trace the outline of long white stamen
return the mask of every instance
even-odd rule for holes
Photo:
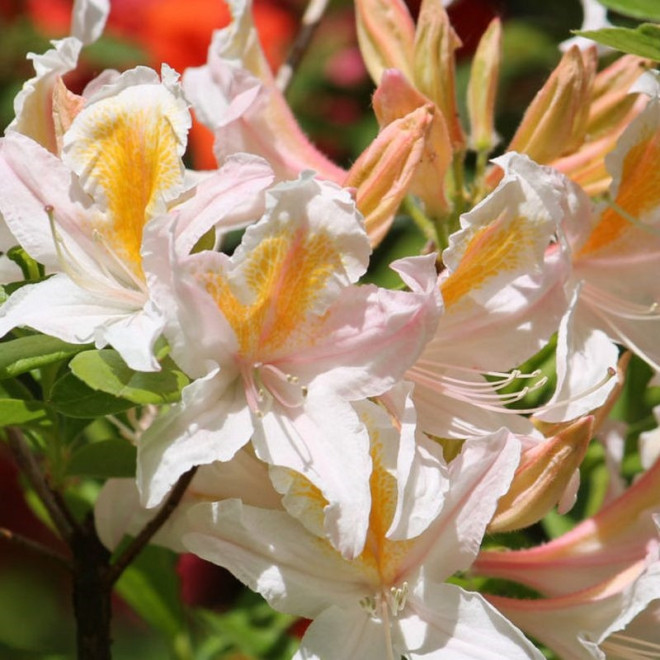
[[[643,222],[636,218],[610,198],[605,196],[604,202],[618,214],[631,224],[637,228],[648,233],[656,236],[660,236],[660,228]]]
[[[626,660],[639,660],[660,659],[660,645],[649,641],[629,636],[622,633],[614,633],[604,642],[600,646],[607,656],[614,655]]]
[[[541,375],[541,370],[536,370],[528,375],[516,369],[510,373],[490,372],[483,373],[475,370],[425,361],[419,361],[410,371],[412,380],[436,389],[441,388],[444,393],[455,399],[478,406],[486,410],[516,414],[520,414],[520,410],[507,409],[504,406],[520,401],[528,394],[544,386],[547,382],[547,377]],[[423,364],[433,365],[436,369],[445,367],[454,371],[463,371],[484,376],[489,376],[500,379],[494,382],[483,381],[477,382],[457,378],[432,370],[422,368]],[[538,382],[523,387],[515,392],[504,394],[497,392],[518,380],[529,379],[538,378]]]
[[[91,292],[107,296],[112,282],[117,282],[116,276],[108,271],[103,262],[103,258],[97,258],[101,255],[94,255],[94,262],[101,272],[110,282],[98,278],[94,273],[82,268],[80,262],[69,249],[56,225],[54,206],[48,205],[43,208],[49,218],[49,224],[60,266],[63,272],[69,276],[78,286]],[[137,291],[133,293],[124,287],[123,295],[130,298],[137,293],[136,303],[143,303],[143,297],[147,292],[145,283],[140,283]]]
[[[605,311],[624,319],[643,321],[651,321],[660,319],[660,306],[658,302],[654,301],[647,305],[636,303],[622,298],[617,295],[596,287],[588,283],[583,283],[582,294],[587,302]]]
[[[146,283],[139,278],[135,274],[117,254],[98,230],[93,230],[93,236],[94,242],[102,246],[103,250],[110,258],[112,264],[116,266],[119,270],[128,280],[127,284],[147,294]],[[100,262],[99,264],[106,274],[114,279],[117,279],[116,274],[108,271]]]
[[[380,607],[382,614],[382,622],[384,630],[387,654],[387,660],[395,660],[394,651],[392,644],[391,628],[389,618],[389,605],[386,599],[382,598],[380,602]]]
[[[303,402],[307,395],[307,387],[299,384],[299,378],[292,374],[286,373],[274,365],[260,362],[243,365],[241,370],[245,387],[246,397],[249,408],[258,416],[263,417],[272,407],[274,401],[287,408],[295,408]]]
[[[625,332],[616,324],[608,314],[604,313],[604,310],[599,308],[592,308],[592,311],[608,326],[612,329],[614,335],[618,335],[618,341],[629,349],[643,357],[646,362],[657,371],[660,371],[660,364],[649,355]]]

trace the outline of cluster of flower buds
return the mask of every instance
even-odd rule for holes
[[[248,0],[231,0],[232,25],[215,33],[205,66],[176,72],[168,66],[103,72],[78,95],[67,89],[62,77],[76,67],[80,49],[101,36],[108,3],[77,1],[73,33],[33,60],[36,73],[15,99],[16,118],[0,141],[1,273],[9,295],[0,307],[0,337],[29,329],[87,349],[87,356],[114,353],[137,378],[182,372],[185,383],[179,401],[147,410],[129,434],[137,450],[136,478],[107,481],[95,506],[98,535],[111,549],[153,517],[184,473],[198,470],[180,504],[154,541],[226,567],[276,609],[313,620],[301,643],[298,658],[543,658],[526,633],[565,658],[626,657],[626,648],[660,649],[659,462],[649,442],[644,474],[570,532],[540,547],[520,550],[481,549],[485,536],[530,527],[555,508],[568,512],[576,499],[582,460],[624,386],[630,353],[660,371],[660,82],[644,60],[627,55],[599,72],[596,49],[569,48],[529,107],[503,155],[488,161],[499,142],[494,111],[503,32],[498,18],[486,29],[473,59],[467,101],[469,127],[459,117],[455,78],[457,37],[440,0],[423,0],[416,23],[402,0],[356,0],[357,33],[365,64],[377,87],[372,102],[381,131],[347,171],[314,148],[297,123],[259,45]],[[423,252],[391,263],[401,282],[397,289],[362,283],[373,250],[386,237],[402,204],[428,239]],[[215,133],[216,170],[190,171],[183,164],[192,112]],[[445,580],[457,574],[515,581],[536,592],[534,600],[487,594]],[[23,278],[7,255],[16,244],[40,267],[40,277]],[[244,232],[234,253],[223,251],[227,235]],[[476,152],[474,172],[465,165],[468,152]]]

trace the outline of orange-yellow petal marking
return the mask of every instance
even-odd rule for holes
[[[163,200],[168,198],[182,180],[181,149],[179,139],[173,125],[178,123],[172,113],[180,111],[168,97],[165,89],[152,97],[143,90],[141,100],[136,92],[127,96],[132,89],[95,103],[82,112],[74,123],[75,137],[70,143],[67,155],[80,175],[85,189],[105,211],[105,217],[95,227],[102,239],[134,273],[141,276],[140,249],[144,225],[153,214],[164,209]]]
[[[311,233],[301,228],[291,228],[266,236],[251,250],[242,264],[242,277],[249,294],[249,300],[243,301],[223,274],[209,273],[204,276],[204,284],[236,333],[241,355],[245,359],[257,360],[275,356],[278,351],[303,341],[307,343],[313,339],[308,335],[315,310],[325,294],[326,285],[334,273],[342,267],[341,257],[331,236],[323,230]]]
[[[478,229],[471,237],[457,268],[441,285],[441,291],[446,309],[455,304],[469,293],[480,288],[494,278],[506,271],[516,271],[521,267],[526,251],[533,248],[535,241],[533,234],[533,225],[524,218],[517,217],[507,222],[502,222],[506,211],[487,226]]]
[[[641,219],[645,214],[660,205],[660,134],[655,126],[648,126],[645,136],[626,153],[621,172],[621,179],[614,206],[606,209],[589,239],[581,249],[578,256],[586,256],[610,245],[623,237],[626,232],[636,226],[628,218]],[[624,217],[615,208],[623,209],[628,216]]]

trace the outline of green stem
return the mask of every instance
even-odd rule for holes
[[[410,196],[407,196],[402,203],[402,209],[406,214],[410,216],[428,241],[432,242],[436,247],[439,243],[439,238],[436,224],[429,218],[425,214],[417,204],[413,200]]]

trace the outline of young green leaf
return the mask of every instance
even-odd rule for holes
[[[87,345],[71,344],[50,336],[39,334],[34,334],[0,343],[0,379],[12,378],[22,373],[62,360],[66,359],[90,347]]]
[[[137,372],[129,368],[116,351],[109,349],[86,351],[77,355],[70,363],[70,368],[75,375],[93,389],[143,405],[148,404],[163,404],[179,400],[181,389],[189,382],[184,374],[178,370],[172,360],[167,358],[161,363],[162,369],[158,372]]]
[[[605,28],[593,31],[574,31],[574,34],[588,38],[626,53],[660,61],[660,26],[652,23],[643,23],[634,29],[626,28]]]
[[[0,400],[0,427],[16,425],[41,424],[49,421],[48,411],[42,402],[17,399],[10,399],[4,398]]]
[[[643,20],[650,20],[660,22],[660,4],[655,0],[599,0],[600,4],[620,14]]]
[[[131,401],[113,396],[104,392],[94,390],[69,372],[56,381],[52,389],[50,402],[57,411],[65,416],[77,418],[94,418],[117,413],[133,408],[135,404]]]
[[[136,466],[136,448],[127,441],[122,439],[111,439],[104,441],[91,443],[84,446],[71,457],[67,470],[70,475],[103,478],[131,478],[135,476]]]

